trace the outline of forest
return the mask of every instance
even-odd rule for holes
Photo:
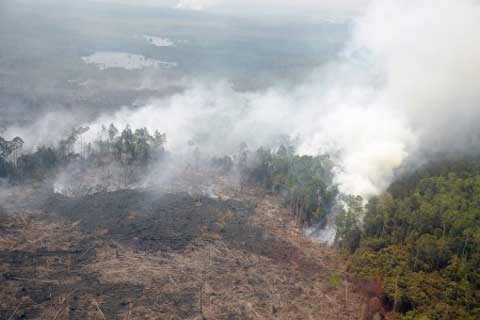
[[[476,159],[458,159],[456,160],[435,161],[397,180],[382,194],[369,199],[365,206],[361,205],[361,199],[354,199],[356,204],[350,207],[337,218],[337,244],[350,255],[351,261],[349,271],[358,276],[369,278],[380,283],[384,290],[384,303],[400,314],[400,319],[480,319],[480,201],[480,161]]]

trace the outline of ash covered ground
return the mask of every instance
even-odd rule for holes
[[[304,238],[302,231],[277,197],[255,188],[242,188],[225,184],[221,179],[211,179],[212,184],[203,192],[193,191],[189,184],[187,193],[176,187],[169,192],[156,189],[121,190],[73,196],[59,194],[44,186],[26,186],[9,189],[2,194],[3,209],[0,219],[0,318],[9,319],[352,319],[359,318],[362,299],[352,283],[343,275],[344,261],[336,255],[335,249]]]

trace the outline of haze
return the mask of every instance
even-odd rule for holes
[[[202,137],[202,148],[210,154],[231,154],[243,141],[253,148],[270,145],[278,136],[288,135],[296,140],[299,153],[313,155],[324,153],[337,155],[337,180],[344,191],[369,197],[381,191],[391,182],[396,170],[409,158],[419,163],[432,152],[453,153],[476,152],[476,143],[479,94],[474,85],[480,78],[471,66],[478,64],[480,45],[475,39],[480,22],[480,10],[477,2],[467,0],[458,2],[421,0],[416,2],[374,1],[367,4],[360,1],[323,2],[313,5],[311,1],[296,2],[291,15],[273,14],[265,18],[257,14],[267,7],[289,11],[290,2],[256,2],[212,1],[154,2],[124,5],[116,1],[84,2],[72,1],[65,3],[16,1],[3,3],[2,40],[6,45],[2,47],[2,104],[7,116],[2,119],[8,136],[23,135],[31,148],[53,142],[75,124],[90,125],[89,140],[95,139],[102,125],[111,122],[120,127],[129,125],[167,132],[170,149],[183,153],[190,140]],[[308,15],[308,11],[328,14]]]

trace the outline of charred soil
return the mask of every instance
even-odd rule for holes
[[[333,249],[306,239],[277,198],[253,189],[227,191],[216,199],[184,193],[161,194],[146,190],[129,190],[95,194],[77,198],[70,198],[52,194],[34,205],[0,215],[0,318],[5,319],[359,319],[362,299],[344,275],[345,263]]]

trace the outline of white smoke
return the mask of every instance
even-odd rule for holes
[[[156,129],[167,134],[169,150],[183,152],[193,137],[206,153],[229,153],[244,140],[252,148],[268,144],[278,135],[289,134],[299,141],[298,152],[302,154],[331,153],[338,157],[337,181],[344,192],[369,196],[383,190],[391,181],[395,169],[406,159],[429,149],[434,150],[461,152],[477,147],[480,128],[476,122],[480,119],[480,91],[476,87],[480,80],[480,44],[477,33],[480,28],[480,6],[476,0],[424,0],[410,1],[378,0],[371,3],[362,17],[355,22],[351,41],[337,60],[312,72],[311,79],[293,88],[272,88],[263,92],[247,93],[237,92],[228,84],[221,81],[216,83],[200,81],[194,82],[186,92],[161,99],[153,99],[144,106],[136,109],[125,108],[112,115],[104,115],[92,124],[89,139],[94,139],[99,132],[102,124],[114,123],[121,128],[129,123],[133,128],[146,127],[152,131]]]
[[[400,109],[408,116],[411,126],[422,138],[433,142],[438,141],[445,146],[452,147],[457,143],[464,147],[468,135],[479,132],[472,121],[478,119],[480,107],[480,92],[476,85],[480,79],[478,68],[480,64],[480,41],[478,41],[478,31],[480,27],[480,6],[477,0],[446,1],[423,0],[421,1],[375,1],[356,27],[354,38],[356,45],[367,48],[374,63],[383,70],[386,85],[383,89],[384,103],[395,109]]]
[[[77,115],[69,114],[59,114],[53,111],[38,119],[28,126],[14,125],[7,128],[2,134],[6,136],[8,140],[18,136],[24,138],[25,142],[24,150],[29,152],[38,147],[43,145],[48,146],[52,146],[60,140],[62,139],[62,135],[71,131],[78,124]]]

